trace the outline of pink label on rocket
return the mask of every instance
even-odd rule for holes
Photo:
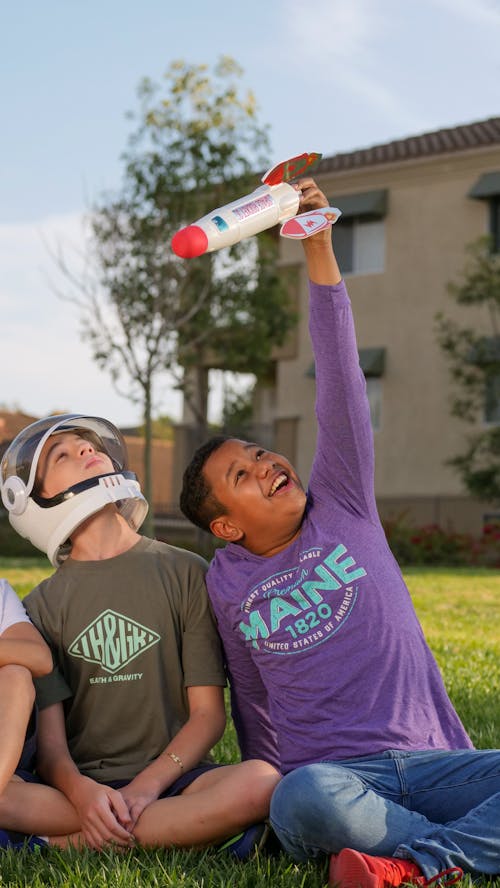
[[[256,214],[270,207],[274,206],[274,202],[271,196],[268,194],[252,200],[233,209],[232,212],[238,220],[244,219]]]

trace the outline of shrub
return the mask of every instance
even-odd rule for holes
[[[400,517],[384,523],[384,528],[389,545],[397,561],[402,565],[467,566],[479,566],[500,567],[500,523],[486,524],[480,537],[476,538],[471,535],[458,533],[452,530],[445,530],[435,523],[416,528]]]
[[[500,568],[500,522],[492,522],[484,525],[481,537],[473,541],[471,552],[471,564]]]

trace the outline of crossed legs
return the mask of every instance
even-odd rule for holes
[[[180,795],[159,799],[148,806],[139,818],[133,831],[137,844],[151,847],[157,846],[202,847],[219,842],[268,817],[271,796],[280,776],[271,765],[259,760],[253,760],[234,765],[230,765],[208,771],[195,779]],[[0,801],[0,827],[27,833],[49,836],[49,843],[62,847],[70,845],[81,847],[83,843],[76,811],[63,794],[48,786],[24,782],[16,777],[8,785]]]

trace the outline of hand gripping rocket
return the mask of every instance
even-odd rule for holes
[[[322,155],[315,153],[304,153],[281,163],[269,170],[262,178],[263,184],[252,193],[215,210],[175,234],[172,240],[172,248],[175,254],[182,258],[191,258],[229,246],[282,222],[280,235],[291,238],[305,238],[335,223],[341,213],[337,208],[327,207],[297,215],[300,193],[288,181],[304,174]]]

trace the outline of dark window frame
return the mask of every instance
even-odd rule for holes
[[[486,201],[489,207],[489,232],[492,243],[492,253],[500,253],[500,171],[491,171],[486,173],[481,174],[467,194],[471,199]]]
[[[492,253],[500,253],[500,195],[496,195],[489,199],[490,221],[490,233],[492,240]]]

